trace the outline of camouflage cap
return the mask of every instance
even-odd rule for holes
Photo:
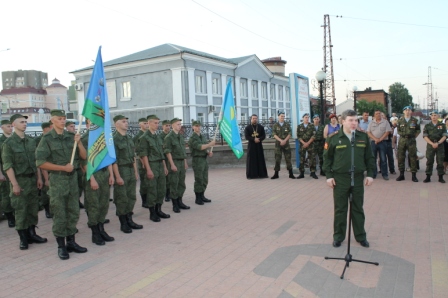
[[[161,119],[156,116],[157,115],[151,114],[153,115],[148,115],[147,118],[147,120],[159,120]]]
[[[1,120],[1,125],[11,124],[10,120]]]
[[[319,118],[321,117],[317,114],[313,116],[313,119]]]
[[[432,113],[431,111],[429,115],[431,116],[434,115],[438,115],[438,113],[437,113],[433,111]]]
[[[163,125],[171,124],[171,121],[169,120],[163,120],[162,122],[162,126]]]
[[[59,109],[54,109],[50,111],[51,116],[67,117],[66,116],[65,110]]]
[[[75,124],[75,122],[71,121],[66,121],[65,127],[67,127],[72,124]]]
[[[117,122],[118,120],[127,119],[128,119],[128,118],[122,115],[116,115],[113,119],[114,122]]]
[[[410,106],[405,106],[404,108],[403,106],[403,111],[407,110],[405,109],[410,109],[412,112],[412,107]]]
[[[278,116],[282,114],[285,114],[285,111],[283,110],[278,110],[277,112]]]
[[[195,126],[201,126],[201,122],[197,120],[196,120],[192,122],[192,125]]]
[[[303,118],[306,116],[308,116],[309,118],[310,114],[309,113],[305,113],[302,117]]]
[[[51,126],[51,123],[49,122],[43,122],[41,125],[42,130],[43,129],[52,127]]]
[[[137,121],[140,122],[147,122],[147,119],[145,118],[141,118]]]
[[[12,115],[10,119],[10,123],[13,123],[16,119],[21,118],[29,119],[28,118],[28,116],[26,116],[19,114],[16,114]]]
[[[180,119],[176,117],[177,118],[174,118],[170,121],[172,125],[173,124],[176,122],[181,121],[183,120],[181,119]]]

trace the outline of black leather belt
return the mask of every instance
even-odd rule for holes
[[[71,176],[75,173],[77,172],[75,170],[71,172],[59,171],[52,171],[51,174],[54,174],[66,176]]]
[[[31,173],[27,174],[19,174],[15,176],[17,177],[25,177],[30,178],[35,176],[35,173]]]

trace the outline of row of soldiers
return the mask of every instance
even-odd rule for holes
[[[116,130],[113,134],[116,157],[116,162],[100,169],[91,175],[88,180],[86,175],[87,161],[90,157],[87,151],[91,122],[86,120],[87,131],[82,137],[77,133],[72,132],[64,110],[51,110],[51,123],[42,124],[43,133],[40,139],[34,139],[26,135],[27,116],[16,114],[8,121],[2,122],[1,153],[2,170],[7,174],[0,175],[1,187],[1,205],[11,227],[15,226],[20,238],[20,249],[25,251],[30,243],[44,243],[48,240],[36,234],[36,228],[38,221],[38,194],[44,194],[48,201],[44,199],[40,202],[46,211],[46,216],[53,218],[53,233],[57,241],[59,258],[64,260],[69,258],[69,252],[85,253],[88,249],[77,244],[75,238],[80,211],[78,177],[77,168],[81,170],[82,176],[81,180],[84,193],[84,203],[88,219],[87,223],[92,232],[92,242],[99,245],[115,240],[103,229],[109,207],[110,186],[113,186],[113,200],[116,206],[116,214],[119,218],[121,231],[128,233],[144,227],[132,221],[133,211],[136,200],[136,181],[141,179],[140,190],[143,206],[149,208],[151,221],[160,222],[160,218],[171,217],[161,210],[163,200],[172,201],[174,213],[179,213],[181,209],[191,209],[181,201],[186,190],[185,173],[187,166],[184,137],[179,133],[181,129],[181,119],[177,118],[163,122],[163,132],[157,134],[160,119],[155,114],[139,120],[141,130],[134,140],[127,133],[129,124],[126,116],[118,115],[113,118]],[[215,141],[209,142],[200,133],[201,122],[193,122],[194,132],[188,141],[193,159],[193,168],[195,179],[194,189],[196,196],[196,204],[201,205],[211,201],[204,196],[208,181],[208,166],[206,158],[214,154],[208,149],[215,145]],[[73,161],[70,160],[73,151]]]

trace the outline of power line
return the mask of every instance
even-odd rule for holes
[[[348,58],[339,58],[339,60],[352,60],[359,59],[376,58],[387,57],[396,56],[411,55],[420,54],[431,53],[440,52],[444,52],[448,51],[448,50],[436,50],[434,51],[417,52],[405,53],[389,54],[373,56],[358,57]]]
[[[331,15],[334,16],[337,18],[344,18],[358,20],[366,21],[377,22],[387,23],[401,25],[413,26],[424,27],[436,28],[443,29],[448,29],[448,27],[444,26],[438,26],[421,24],[407,23],[391,21],[383,20],[379,20],[360,18],[352,17],[348,17],[340,15]]]

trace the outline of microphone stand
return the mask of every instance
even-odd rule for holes
[[[353,200],[354,178],[355,167],[354,164],[354,158],[355,136],[355,131],[352,131],[351,144],[351,167],[350,169],[351,183],[349,191],[349,218],[348,225],[349,223],[348,236],[348,240],[347,253],[345,257],[343,258],[327,257],[326,255],[325,259],[344,260],[345,264],[342,274],[340,277],[343,280],[346,269],[352,261],[376,265],[378,266],[380,264],[377,262],[372,262],[355,259],[353,259],[350,253],[351,234],[352,220],[352,206]]]

